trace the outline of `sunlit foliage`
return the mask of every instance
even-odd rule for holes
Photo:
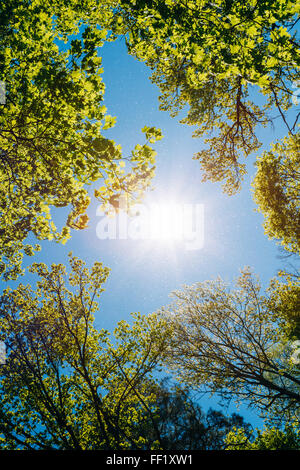
[[[115,23],[115,31],[126,31],[128,35],[127,41],[129,52],[145,62],[153,70],[152,79],[161,89],[161,109],[170,111],[174,116],[181,108],[186,115],[181,122],[196,126],[195,137],[205,137],[208,147],[201,150],[193,157],[200,161],[204,180],[223,181],[225,191],[231,194],[238,190],[246,170],[244,163],[240,161],[240,154],[246,156],[258,150],[260,143],[256,134],[256,124],[267,125],[271,118],[271,110],[275,109],[290,132],[295,132],[297,119],[289,125],[285,112],[293,105],[292,98],[294,81],[299,79],[300,51],[296,35],[299,10],[299,2],[288,0],[239,1],[217,0],[213,2],[202,0],[120,0]],[[255,94],[255,90],[260,92],[260,98]]]
[[[7,361],[0,366],[0,447],[5,449],[96,449],[157,448],[161,446],[159,430],[154,419],[156,408],[155,381],[153,373],[158,370],[163,358],[169,328],[165,321],[157,319],[154,314],[146,317],[134,313],[132,325],[125,321],[120,321],[112,336],[107,330],[94,327],[94,315],[99,307],[96,300],[103,291],[103,285],[107,278],[109,270],[100,263],[95,263],[90,272],[78,258],[70,258],[71,272],[68,276],[63,265],[53,265],[49,270],[45,264],[34,264],[30,271],[39,277],[36,290],[21,284],[16,290],[6,289],[1,298],[0,311],[0,338],[5,342],[7,350]],[[139,428],[142,424],[151,430],[151,440],[142,436]]]
[[[188,286],[182,291],[174,291],[174,303],[160,311],[163,318],[169,321],[173,328],[173,334],[170,340],[169,352],[167,361],[177,377],[186,385],[194,388],[220,394],[225,399],[246,400],[249,404],[271,420],[281,423],[293,419],[299,420],[300,402],[300,366],[292,360],[291,330],[284,327],[279,300],[276,307],[276,299],[280,298],[283,302],[281,309],[290,304],[290,312],[295,306],[295,291],[290,287],[277,292],[278,286],[274,283],[267,294],[263,294],[257,281],[246,268],[237,281],[236,288],[231,291],[225,282],[219,279]],[[291,321],[286,316],[285,321]]]
[[[4,103],[0,104],[0,235],[0,270],[6,278],[16,278],[21,272],[22,254],[32,255],[36,247],[26,241],[28,235],[33,234],[38,240],[51,239],[64,243],[70,236],[70,228],[81,229],[86,227],[88,220],[86,212],[90,199],[87,185],[101,181],[97,195],[101,203],[107,203],[113,198],[125,193],[131,198],[139,196],[148,185],[154,173],[155,151],[147,144],[161,138],[160,131],[145,126],[146,143],[136,146],[131,155],[122,155],[121,147],[105,136],[105,130],[113,126],[116,119],[108,115],[103,100],[105,86],[102,80],[102,69],[99,51],[108,36],[105,26],[111,15],[106,2],[50,1],[9,0],[0,4],[0,78],[5,85],[6,91]],[[50,207],[69,207],[65,225],[59,230],[51,216]],[[130,165],[124,169],[126,159]]]
[[[300,134],[286,138],[281,142],[274,144],[271,150],[263,153],[256,163],[257,167],[257,172],[253,183],[255,200],[258,206],[259,211],[264,215],[265,220],[264,225],[266,234],[271,238],[277,239],[287,250],[296,253],[300,254]]]

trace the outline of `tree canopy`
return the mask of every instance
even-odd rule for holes
[[[101,180],[95,195],[104,204],[124,193],[130,198],[139,196],[148,185],[154,173],[155,151],[147,144],[161,138],[161,133],[153,127],[145,127],[146,141],[143,145],[138,144],[129,156],[123,156],[120,145],[105,137],[105,130],[113,126],[116,119],[108,115],[103,102],[104,88],[99,50],[108,35],[105,25],[109,15],[109,9],[105,7],[105,3],[53,1],[8,0],[0,5],[0,76],[6,87],[5,102],[0,105],[0,173],[1,185],[0,200],[1,222],[0,269],[6,279],[15,278],[21,273],[21,262],[24,251],[26,255],[32,255],[35,247],[25,241],[31,233],[39,240],[48,239],[64,242],[69,238],[70,228],[83,229],[89,221],[86,212],[90,199],[87,185]],[[66,225],[59,230],[52,219],[50,208],[69,206]],[[125,173],[124,167],[127,159],[130,167]]]
[[[140,423],[149,422],[152,427],[153,448],[160,446],[160,436],[153,417],[155,412],[155,400],[153,372],[161,363],[169,329],[167,324],[153,316],[143,317],[138,314],[133,315],[134,321],[132,326],[123,320],[119,323],[111,340],[108,330],[95,328],[93,315],[97,309],[96,299],[102,292],[109,270],[97,262],[89,272],[83,262],[73,257],[69,260],[72,269],[68,277],[63,265],[52,265],[50,271],[45,264],[33,264],[31,271],[39,276],[36,290],[21,284],[14,290],[6,289],[1,297],[0,312],[0,334],[7,347],[7,361],[1,367],[1,403],[0,420],[1,448],[18,449],[142,449],[149,443],[140,435],[138,427]]]
[[[291,144],[284,141],[275,148],[282,155],[287,145],[292,145],[294,156],[293,164],[297,164],[298,148],[296,130],[298,114],[292,124],[287,123],[286,112],[292,105],[293,86],[299,75],[299,49],[296,35],[298,4],[290,0],[233,2],[219,0],[213,3],[200,0],[185,2],[180,1],[140,0],[135,1],[89,0],[85,2],[10,0],[1,4],[0,76],[6,87],[5,103],[0,104],[1,226],[0,269],[5,279],[15,279],[21,272],[22,254],[31,255],[38,246],[27,241],[32,233],[38,240],[49,239],[65,242],[70,235],[70,228],[83,229],[88,223],[87,209],[91,197],[87,184],[102,181],[94,195],[104,204],[117,205],[118,198],[124,192],[134,198],[140,196],[154,174],[155,152],[148,144],[162,137],[160,131],[152,127],[144,127],[147,143],[135,146],[130,156],[124,156],[119,145],[105,137],[105,130],[113,126],[115,118],[109,116],[103,103],[104,87],[99,50],[104,43],[125,34],[129,52],[153,69],[152,79],[161,89],[161,109],[169,110],[173,115],[188,105],[187,115],[182,122],[196,126],[195,136],[207,136],[208,147],[194,156],[201,161],[204,180],[223,181],[227,192],[234,193],[239,187],[246,170],[239,158],[241,152],[247,155],[257,151],[260,145],[255,130],[256,124],[266,125],[271,121],[270,112],[275,108],[285,123],[291,136]],[[298,201],[296,196],[299,180],[296,168],[291,178],[284,175],[277,165],[277,190],[270,180],[268,188],[262,173],[267,164],[265,153],[258,163],[256,199],[266,218],[267,234],[283,239],[283,244],[295,250],[295,234],[289,233],[287,218],[297,224]],[[66,224],[58,229],[51,215],[51,207],[69,207]],[[281,190],[281,207],[269,207],[270,201],[277,198]],[[252,90],[255,85],[263,97],[257,100]],[[124,167],[125,159],[132,165],[126,173]],[[274,189],[269,199],[266,192]]]
[[[258,210],[264,215],[265,220],[264,225],[266,234],[271,238],[279,240],[286,250],[299,254],[300,252],[300,135],[286,137],[282,142],[274,144],[272,150],[264,153],[256,162],[257,172],[253,183],[255,200],[258,206]]]
[[[117,211],[125,194],[129,203],[140,200],[154,175],[156,151],[151,147],[163,134],[153,124],[142,127],[146,139],[125,156],[120,145],[106,135],[116,122],[105,107],[101,46],[122,36],[129,53],[152,69],[151,79],[160,89],[160,109],[181,117],[181,123],[194,126],[194,137],[204,137],[204,145],[194,157],[201,164],[203,181],[222,182],[224,191],[230,195],[239,191],[247,167],[242,157],[256,155],[256,175],[253,181],[254,200],[265,219],[265,233],[295,255],[300,253],[300,169],[297,101],[293,90],[299,82],[300,50],[297,37],[300,6],[295,0],[214,0],[8,0],[0,3],[0,274],[3,280],[16,280],[22,272],[22,256],[31,256],[39,247],[39,239],[65,243],[74,229],[86,229],[89,220],[87,211],[92,196],[98,199],[105,210],[112,207]],[[82,260],[70,255],[70,274],[62,264],[34,263],[28,270],[38,279],[36,287],[21,284],[4,290],[0,299],[0,342],[6,346],[6,359],[0,363],[0,449],[134,449],[247,449],[258,450],[299,449],[300,393],[300,349],[294,349],[300,342],[300,299],[299,276],[282,272],[263,293],[259,281],[246,267],[232,289],[220,279],[198,283],[173,293],[174,303],[151,315],[132,314],[131,322],[120,321],[113,333],[97,327],[94,316],[110,270],[97,261],[89,271]],[[220,394],[222,399],[249,402],[273,427],[254,433],[241,416],[203,409],[192,397],[191,390]],[[256,128],[271,125],[279,116],[287,135],[258,157],[261,144]],[[181,384],[169,387],[159,379],[167,367]],[[52,213],[60,208],[66,220],[59,228]]]
[[[204,136],[209,147],[198,152],[194,158],[200,161],[204,180],[223,181],[225,191],[230,194],[238,190],[246,170],[245,164],[240,161],[240,153],[246,156],[257,151],[260,145],[256,132],[256,124],[267,125],[271,120],[271,112],[275,110],[282,118],[288,131],[295,133],[298,117],[289,125],[285,112],[292,106],[293,84],[299,77],[300,51],[297,39],[297,28],[299,4],[291,0],[238,1],[218,0],[213,2],[200,0],[185,1],[177,0],[120,0],[116,26],[117,31],[121,29],[119,14],[123,19],[123,30],[128,33],[127,41],[129,52],[143,61],[153,70],[152,81],[161,88],[161,109],[170,111],[175,116],[182,108],[187,114],[181,122],[195,126],[194,137]],[[259,90],[261,98],[257,97],[253,90]]]
[[[237,428],[244,432],[245,436],[250,439],[252,435],[252,428],[250,424],[245,422],[242,416],[234,413],[230,416],[225,416],[222,412],[209,408],[206,414],[197,401],[192,399],[191,391],[186,387],[180,387],[178,383],[172,387],[168,387],[168,380],[163,380],[161,384],[155,390],[157,410],[156,411],[156,417],[163,447],[164,450],[220,450],[224,449],[226,445],[225,441],[228,434]],[[153,434],[153,428],[149,430],[149,424],[145,430],[142,424],[140,431],[142,436],[148,436]]]
[[[70,260],[71,272],[68,276],[63,265],[53,265],[49,270],[45,264],[33,264],[31,271],[39,276],[35,292],[32,287],[20,284],[16,290],[6,289],[0,300],[0,337],[5,340],[7,351],[6,363],[0,366],[0,449],[42,450],[57,449],[113,449],[117,450],[132,449],[179,449],[223,449],[226,435],[238,425],[250,438],[250,426],[237,414],[227,417],[223,413],[210,409],[206,414],[191,398],[188,390],[178,387],[170,388],[159,382],[159,371],[162,365],[170,329],[168,324],[153,314],[146,317],[137,313],[132,315],[133,324],[120,320],[112,336],[107,330],[95,328],[94,315],[98,309],[97,298],[102,294],[109,270],[100,263],[95,263],[90,271],[81,260],[72,256]]]
[[[167,362],[178,378],[186,384],[197,389],[220,394],[225,399],[246,400],[255,408],[271,420],[282,422],[295,419],[299,421],[300,387],[299,364],[292,361],[291,331],[287,332],[281,314],[278,300],[276,309],[271,307],[275,305],[276,282],[268,294],[263,295],[259,284],[248,270],[244,270],[237,281],[236,289],[231,291],[221,279],[188,286],[182,291],[174,291],[175,302],[159,312],[174,327],[168,351]],[[290,304],[290,311],[296,306],[295,291],[293,287],[289,290],[285,287],[280,293],[285,293],[283,308]]]
[[[232,431],[227,435],[226,442],[226,450],[254,450],[267,451],[298,450],[300,449],[300,435],[298,427],[288,426],[284,429],[272,428],[266,429],[262,431],[258,430],[256,438],[252,434],[252,437],[246,436],[244,430],[240,429],[237,431]]]

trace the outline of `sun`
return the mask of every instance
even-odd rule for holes
[[[120,210],[111,218],[103,217],[104,214],[100,212],[98,215],[102,216],[102,220],[97,225],[96,233],[99,239],[113,239],[142,241],[149,241],[157,243],[162,242],[172,244],[177,244],[177,242],[183,242],[186,249],[190,250],[202,248],[204,239],[204,209],[203,204],[181,203],[177,201],[165,201],[161,202],[156,200],[134,205],[129,208]]]
[[[203,204],[193,204],[174,202],[161,202],[160,201],[137,205],[133,210],[134,218],[129,224],[128,229],[129,238],[149,240],[170,243],[180,241],[184,242],[188,249],[198,249],[202,247],[204,239],[204,209]]]
[[[148,225],[148,234],[150,239],[165,241],[183,240],[184,236],[184,225],[182,205],[175,203],[151,203],[146,209],[147,214],[146,214],[145,218]]]

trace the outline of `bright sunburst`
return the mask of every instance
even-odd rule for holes
[[[203,204],[191,204],[174,202],[162,203],[158,201],[142,204],[138,204],[131,208],[129,214],[121,210],[115,217],[109,218],[104,218],[98,223],[97,230],[97,234],[100,239],[121,239],[163,241],[165,242],[180,241],[184,242],[187,249],[193,250],[202,248],[204,239],[204,211]]]

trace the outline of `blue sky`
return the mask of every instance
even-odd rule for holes
[[[179,119],[171,118],[167,113],[158,110],[158,89],[148,79],[150,73],[144,64],[127,55],[124,42],[120,40],[112,44],[106,44],[102,50],[104,71],[103,79],[106,85],[105,103],[109,114],[117,117],[117,124],[108,135],[123,146],[125,156],[138,143],[143,143],[144,139],[141,129],[146,125],[160,127],[165,137],[154,146],[157,151],[157,170],[154,182],[155,190],[148,195],[148,199],[155,197],[162,201],[175,198],[179,202],[204,204],[205,216],[205,229],[204,245],[201,250],[187,251],[182,242],[171,244],[156,241],[146,242],[142,240],[99,240],[96,235],[96,227],[100,217],[96,217],[97,202],[93,200],[89,209],[90,225],[85,231],[73,232],[71,240],[64,246],[49,242],[42,243],[42,252],[25,262],[38,261],[67,263],[67,253],[71,251],[90,265],[97,260],[112,268],[96,319],[96,326],[112,329],[120,319],[129,319],[131,312],[150,313],[170,302],[169,293],[183,285],[214,278],[219,275],[230,282],[238,276],[240,267],[249,266],[259,275],[264,287],[282,265],[276,244],[265,237],[262,225],[262,216],[256,212],[250,188],[254,172],[254,156],[250,157],[247,164],[249,173],[245,179],[242,191],[235,196],[229,197],[223,194],[219,184],[201,183],[201,172],[198,161],[192,160],[192,155],[203,147],[201,139],[192,139],[192,128],[178,123]],[[268,149],[270,142],[283,136],[286,130],[279,126],[257,131],[263,142],[263,149]],[[260,423],[256,415],[241,408],[240,412],[255,425]],[[205,408],[210,405],[215,406],[217,401],[201,400]],[[62,220],[65,215],[61,210],[56,217]],[[31,282],[30,275],[26,275],[22,282]]]

